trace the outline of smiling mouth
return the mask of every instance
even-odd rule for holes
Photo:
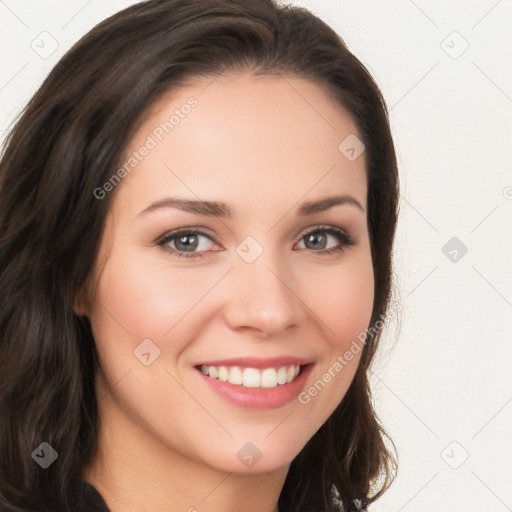
[[[234,385],[247,388],[258,388],[267,389],[288,384],[294,381],[300,374],[305,365],[288,365],[284,366],[259,369],[249,367],[229,366],[215,366],[202,365],[195,367],[205,375],[213,379],[223,382],[227,382]]]

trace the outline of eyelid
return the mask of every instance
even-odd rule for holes
[[[354,237],[350,235],[348,231],[342,228],[333,225],[329,225],[321,224],[319,225],[318,224],[305,228],[298,236],[298,241],[303,238],[307,234],[312,233],[318,231],[333,231],[345,236],[348,239],[354,239]]]
[[[209,238],[214,242],[219,245],[215,238],[215,235],[209,229],[200,227],[186,226],[188,227],[178,228],[174,230],[167,231],[167,232],[157,238],[154,242],[156,244],[163,244],[168,240],[177,237],[181,234],[191,234],[191,233],[205,236]]]

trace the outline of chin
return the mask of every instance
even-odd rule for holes
[[[224,450],[217,445],[216,451],[204,461],[209,465],[225,472],[231,472],[241,474],[254,474],[274,471],[289,466],[293,460],[302,449],[304,445],[301,439],[291,439],[289,435],[283,436],[276,435],[274,439],[269,439],[274,434],[270,434],[269,438],[253,436],[247,438],[247,442],[239,439],[234,440],[232,444]]]

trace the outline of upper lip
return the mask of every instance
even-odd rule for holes
[[[236,366],[250,368],[277,368],[285,366],[298,365],[305,365],[313,362],[306,359],[293,356],[280,356],[278,357],[268,358],[250,357],[232,358],[228,359],[204,361],[193,366],[199,366],[203,365],[208,366]]]

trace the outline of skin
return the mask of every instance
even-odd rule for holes
[[[367,185],[364,154],[351,163],[337,148],[349,134],[358,134],[352,118],[317,85],[294,77],[239,75],[202,78],[167,94],[149,112],[129,146],[127,154],[141,147],[155,128],[193,95],[199,103],[122,181],[115,190],[97,259],[87,292],[77,299],[76,312],[90,318],[101,366],[96,378],[101,423],[98,454],[84,476],[101,492],[113,512],[175,511],[226,512],[245,511],[276,512],[278,498],[291,462],[343,398],[356,371],[359,353],[306,405],[296,399],[279,408],[267,410],[243,409],[226,401],[207,387],[193,366],[199,361],[238,357],[299,356],[315,362],[305,390],[320,378],[368,325],[373,304],[374,282],[366,215]],[[170,196],[225,202],[237,213],[233,218],[215,218],[165,207],[140,215],[151,203]],[[168,249],[176,247],[177,239],[162,248],[155,240],[167,233],[182,227],[204,228],[212,238],[200,236],[202,257],[189,259],[172,254]],[[345,193],[359,201],[364,210],[348,203],[302,218],[295,213],[302,203]],[[332,234],[315,246],[304,236],[323,225],[337,227],[349,233],[357,243],[335,254],[318,253],[343,244]],[[160,350],[160,356],[147,367],[133,355],[137,346],[148,337]],[[249,265],[235,249],[249,235],[263,248],[263,253]],[[244,466],[236,454],[249,441],[263,454],[251,468]]]

